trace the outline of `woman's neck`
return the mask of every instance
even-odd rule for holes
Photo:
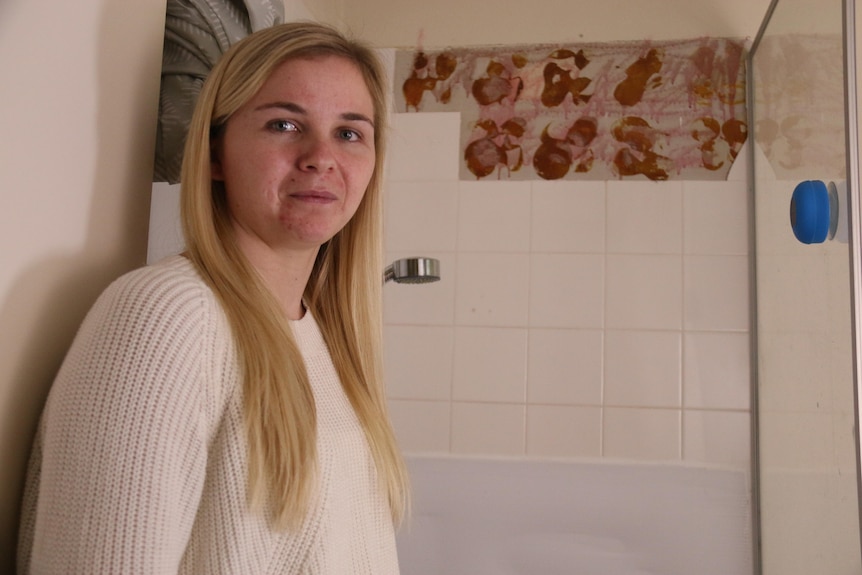
[[[241,241],[240,248],[252,266],[261,276],[288,319],[293,320],[301,319],[305,314],[305,308],[302,301],[318,250],[290,251],[277,251],[264,247],[243,246]]]

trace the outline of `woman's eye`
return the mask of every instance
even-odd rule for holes
[[[351,141],[358,141],[362,139],[361,134],[355,130],[349,129],[343,129],[338,132],[339,137],[344,140]]]
[[[288,120],[276,120],[269,123],[272,129],[279,132],[287,132],[298,131],[296,124]]]

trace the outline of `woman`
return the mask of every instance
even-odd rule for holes
[[[381,185],[387,113],[384,73],[373,52],[322,25],[284,24],[252,34],[229,50],[213,69],[200,94],[186,144],[182,176],[182,216],[188,252],[122,277],[104,292],[84,322],[52,388],[40,426],[29,472],[18,566],[25,573],[389,574],[398,572],[393,525],[404,516],[407,498],[406,475],[387,416],[381,380]]]

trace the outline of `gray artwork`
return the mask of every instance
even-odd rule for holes
[[[184,143],[195,102],[206,77],[220,56],[232,45],[252,32],[284,22],[284,8],[281,0],[167,0],[167,5],[154,171],[154,182],[179,183]]]

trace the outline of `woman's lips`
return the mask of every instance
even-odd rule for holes
[[[295,192],[290,196],[298,200],[316,203],[327,203],[335,201],[338,197],[331,192],[314,190],[312,191]]]

